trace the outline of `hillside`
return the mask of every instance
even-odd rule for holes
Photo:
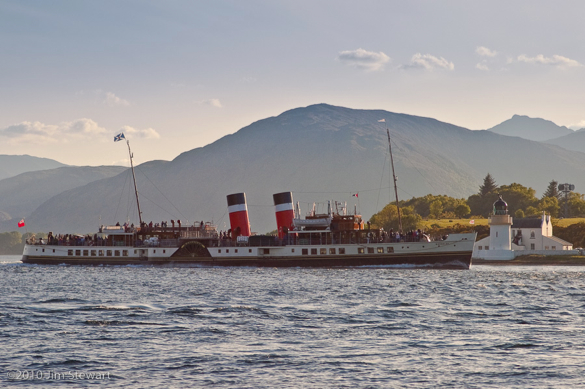
[[[486,173],[490,172],[499,184],[519,182],[542,193],[551,179],[569,180],[577,186],[577,191],[585,187],[585,154],[567,151],[556,146],[498,134],[488,131],[472,131],[433,119],[377,110],[356,110],[322,104],[286,111],[278,116],[260,120],[207,146],[187,151],[171,161],[151,161],[137,167],[137,177],[144,220],[158,222],[172,219],[192,222],[196,220],[213,220],[223,230],[229,229],[225,195],[242,191],[247,193],[252,231],[263,232],[275,229],[272,194],[290,190],[304,211],[315,202],[323,202],[329,199],[348,202],[352,209],[355,201],[366,220],[390,200],[388,156],[386,125],[390,128],[400,196],[405,199],[430,193],[464,197],[476,192]],[[27,220],[32,231],[92,232],[101,224],[138,220],[128,172],[88,184],[54,196],[33,212]],[[358,201],[350,195],[359,191]],[[384,118],[386,123],[377,123]]]
[[[27,155],[0,155],[0,180],[10,177],[12,177],[22,173],[33,171],[53,169],[55,168],[67,166],[66,165],[54,160],[45,158],[40,158]]]
[[[569,150],[585,152],[585,129],[581,129],[564,136],[549,140],[544,143],[546,143],[559,146]]]
[[[91,182],[116,175],[122,172],[128,168],[117,166],[83,167],[68,167],[23,173],[17,176],[0,180],[0,220],[6,221],[6,228],[11,231],[16,225],[16,221],[31,214],[36,208],[52,197],[67,190],[87,184]]]
[[[495,133],[508,136],[520,137],[526,139],[536,141],[544,141],[570,134],[574,131],[564,126],[559,126],[551,121],[538,118],[531,118],[527,116],[514,115],[513,117],[487,130]]]

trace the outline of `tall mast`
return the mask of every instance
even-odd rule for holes
[[[140,224],[141,227],[142,225],[141,211],[140,209],[139,198],[137,190],[136,180],[135,176],[135,172],[133,164],[133,155],[131,152],[129,144],[129,140],[127,138],[127,143],[129,151],[130,160],[132,172],[136,198],[137,203],[138,213]]]
[[[397,179],[395,173],[391,148],[391,141],[388,127],[387,129],[388,143],[389,147],[390,159],[392,168],[392,172],[394,185],[396,204],[398,217],[399,227],[399,231],[402,232],[402,227],[401,216],[398,197],[397,186]]]

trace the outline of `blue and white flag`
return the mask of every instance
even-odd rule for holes
[[[114,142],[120,141],[124,139],[125,139],[125,137],[123,133],[121,133],[117,135],[114,138]]]

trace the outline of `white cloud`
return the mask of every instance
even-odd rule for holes
[[[104,103],[111,107],[118,106],[129,106],[130,104],[128,101],[117,96],[115,94],[111,92],[107,92],[105,95]]]
[[[199,103],[203,105],[209,105],[217,108],[221,108],[223,107],[219,99],[213,98],[214,99],[209,99],[200,101]]]
[[[419,53],[417,53],[411,58],[411,62],[408,64],[403,66],[403,68],[417,68],[421,69],[432,70],[436,68],[440,68],[448,70],[454,70],[454,63],[449,61],[442,57],[436,57],[432,55],[428,54],[423,55]]]
[[[497,53],[495,50],[490,50],[490,49],[483,46],[478,46],[476,49],[476,53],[481,56],[494,57],[498,54]]]
[[[93,138],[97,136],[99,137],[108,133],[106,129],[100,126],[91,119],[82,118],[71,122],[63,122],[56,125],[46,124],[39,122],[29,122],[27,121],[12,125],[0,130],[0,136],[8,138],[14,142],[47,143],[57,143],[59,142],[66,143],[72,139]]]
[[[551,57],[546,57],[541,54],[534,57],[529,57],[523,54],[517,57],[517,61],[526,63],[547,65],[551,66],[555,66],[558,68],[578,67],[584,66],[577,61],[563,56],[558,55],[554,55]]]
[[[391,58],[382,52],[376,53],[359,48],[359,49],[351,51],[344,51],[340,52],[337,58],[340,61],[350,66],[368,71],[375,71],[382,70],[385,64],[391,61]]]
[[[489,70],[488,66],[484,63],[477,63],[475,67],[480,70],[485,71],[489,71]]]
[[[575,124],[573,124],[569,126],[568,127],[573,130],[577,130],[584,129],[585,127],[585,120],[581,120],[581,121]]]
[[[144,129],[140,130],[141,129],[136,129],[130,126],[123,126],[120,130],[116,135],[122,131],[125,135],[129,135],[132,137],[148,139],[159,139],[160,137],[157,131],[151,128]]]

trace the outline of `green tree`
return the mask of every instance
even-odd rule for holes
[[[433,214],[435,218],[439,219],[441,215],[443,212],[443,206],[440,200],[434,200],[430,205],[430,213],[432,216]]]
[[[0,233],[0,254],[6,255],[10,255],[21,254],[23,250],[24,245],[22,241],[22,235],[18,232],[7,232],[5,233]]]
[[[467,203],[470,208],[470,213],[473,215],[480,215],[486,217],[492,213],[493,209],[493,204],[498,198],[497,194],[492,193],[485,196],[482,196],[478,194],[471,195],[467,200]]]
[[[479,194],[480,196],[484,196],[490,193],[494,193],[498,188],[495,181],[489,172],[484,179],[483,185],[480,186]]]
[[[585,202],[584,195],[576,192],[570,192],[568,202],[569,213],[568,217],[577,217],[585,215]],[[564,210],[564,204],[565,200],[563,199],[561,203],[562,210]]]
[[[539,214],[539,212],[537,208],[532,206],[528,206],[525,212],[526,216],[535,216]]]
[[[432,213],[430,209],[430,204],[436,201],[439,201],[442,207],[442,212],[449,213],[455,213],[455,209],[458,205],[462,204],[466,204],[466,199],[457,199],[449,196],[443,195],[435,195],[429,194],[423,197],[414,197],[407,201],[401,202],[401,206],[409,206],[413,207],[415,212],[423,217],[428,217]]]
[[[370,220],[372,228],[384,228],[387,232],[391,229],[395,231],[399,231],[398,214],[395,204],[388,204],[379,212],[373,215]],[[422,217],[416,213],[412,207],[401,207],[401,217],[402,219],[403,231],[407,231],[417,229],[418,224],[422,221]]]
[[[518,209],[514,214],[514,217],[520,219],[525,217],[525,214],[523,210],[522,209]]]
[[[538,205],[538,200],[535,196],[535,190],[517,183],[511,183],[513,184],[500,186],[499,192],[508,205],[508,210],[509,214],[513,215],[517,209],[523,209],[528,216],[528,207],[532,207],[536,208]]]
[[[543,211],[554,217],[558,217],[560,210],[559,202],[557,198],[555,197],[543,197],[539,202],[538,207],[539,211]]]
[[[471,209],[470,208],[467,204],[463,203],[462,203],[455,207],[455,213],[457,217],[461,218],[471,213]]]
[[[558,183],[556,180],[552,180],[549,184],[546,190],[543,195],[543,198],[547,197],[556,198],[557,200],[561,200],[562,194],[558,189]]]

